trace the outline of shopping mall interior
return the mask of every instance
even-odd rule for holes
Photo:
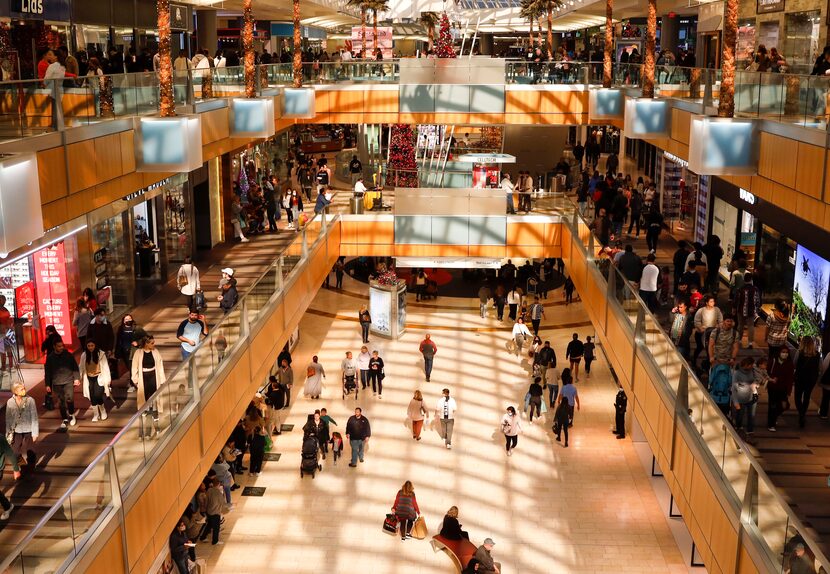
[[[594,0],[293,0],[89,2],[85,0],[23,0],[0,6],[0,422],[0,573],[378,572],[815,574],[830,571],[830,139],[830,49],[827,2],[768,0],[598,2]]]

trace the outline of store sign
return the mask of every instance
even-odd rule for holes
[[[688,162],[677,156],[668,152],[664,151],[663,153],[664,157],[672,161],[680,166],[684,168],[688,168]]]
[[[739,191],[739,196],[741,200],[751,205],[756,205],[756,198],[753,194],[746,190],[741,188]]]
[[[36,306],[36,293],[34,281],[29,281],[15,288],[16,317],[21,318],[26,318],[30,313],[34,313]]]
[[[166,185],[170,182],[171,178],[168,177],[156,183],[122,197],[122,201],[130,201],[139,197],[155,189],[162,187]]]
[[[70,21],[70,8],[68,0],[12,0],[10,6],[12,16],[28,19]]]
[[[174,30],[188,30],[188,9],[186,5],[169,3],[170,15],[170,27]]]
[[[37,305],[41,321],[41,329],[45,330],[46,325],[54,325],[58,333],[67,341],[71,340],[71,311],[68,291],[65,253],[63,242],[41,250],[33,254],[34,264],[35,284],[37,295]]]
[[[757,14],[764,14],[777,12],[781,12],[785,10],[785,0],[757,0],[757,4],[756,9]]]
[[[491,164],[516,163],[516,157],[510,154],[494,153],[469,153],[456,156],[456,161],[468,163]]]

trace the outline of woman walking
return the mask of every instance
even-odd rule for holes
[[[378,350],[373,350],[372,357],[369,362],[369,377],[373,391],[373,396],[377,395],[379,399],[382,399],[382,382],[385,377],[384,366],[384,361],[379,356]]]
[[[369,313],[366,305],[362,305],[359,312],[359,320],[361,328],[362,336],[362,340],[363,344],[369,343],[369,331],[372,322],[370,313]]]
[[[806,424],[806,414],[809,407],[811,394],[819,378],[820,366],[820,358],[816,349],[815,339],[809,335],[801,338],[794,374],[795,403],[799,417],[799,427],[804,428]]]
[[[521,355],[524,344],[527,339],[532,337],[532,335],[527,327],[524,323],[524,319],[519,317],[513,327],[512,332],[512,336],[514,340],[517,356]]]
[[[132,379],[137,385],[138,389],[137,400],[137,406],[139,410],[166,381],[162,357],[160,353],[155,347],[155,341],[153,335],[148,335],[133,356],[131,373]],[[157,437],[160,432],[159,423],[159,413],[163,412],[162,403],[153,401],[146,412],[152,419],[152,429],[145,432],[146,425],[143,421],[140,431],[139,439]]]
[[[90,401],[93,412],[92,422],[105,421],[108,417],[104,403],[105,397],[111,397],[111,375],[108,360],[106,354],[98,348],[97,343],[91,339],[86,342],[86,350],[82,353],[79,366],[82,383],[83,395]]]
[[[505,436],[506,450],[508,456],[512,456],[512,450],[517,447],[518,439],[518,435],[522,430],[519,416],[513,406],[508,406],[506,412],[501,421],[501,427],[502,431]]]
[[[6,424],[5,429],[5,437],[13,437],[10,445],[17,459],[22,458],[25,453],[28,470],[33,470],[37,459],[33,446],[39,434],[39,422],[36,403],[32,397],[27,395],[25,386],[22,381],[17,381],[12,386],[12,397],[7,401],[5,415]]]
[[[132,315],[127,314],[122,317],[121,324],[118,329],[116,337],[115,352],[116,359],[123,361],[126,372],[130,373],[133,356],[138,349],[140,343],[147,335],[146,331],[135,323]],[[128,392],[135,392],[137,388],[135,381],[131,379],[128,384]],[[118,379],[118,373],[114,374]]]
[[[408,405],[407,414],[407,418],[411,421],[413,434],[413,439],[420,441],[421,439],[421,433],[425,418],[428,417],[428,411],[424,408],[422,394],[419,390],[415,390],[413,398]]]
[[[82,298],[77,300],[75,309],[73,315],[73,325],[76,329],[76,333],[82,348],[84,347],[87,337],[88,329],[92,319],[93,315],[87,306],[86,301]]]
[[[411,537],[410,532],[415,521],[420,513],[414,491],[414,488],[411,482],[407,480],[397,494],[392,509],[398,520],[400,533],[402,543],[407,537]]]
[[[557,442],[561,442],[561,435],[564,430],[565,440],[564,447],[568,447],[569,434],[570,414],[569,404],[567,400],[561,400],[561,395],[554,414],[554,424],[553,426]]]
[[[316,355],[312,357],[312,363],[307,366],[307,377],[304,389],[304,395],[313,399],[319,399],[322,389],[322,381],[325,376],[325,372],[322,366],[318,361],[318,357]]]
[[[180,267],[177,274],[177,286],[181,294],[185,296],[187,300],[187,306],[189,310],[194,308],[193,302],[195,294],[200,287],[200,276],[198,268],[193,264],[190,256],[185,256],[184,262]]]
[[[787,346],[782,346],[779,351],[778,356],[768,365],[769,380],[767,384],[768,398],[768,428],[769,432],[775,432],[778,417],[789,407],[789,395],[793,388],[794,376],[794,365]]]

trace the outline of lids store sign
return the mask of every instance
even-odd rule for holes
[[[16,17],[24,19],[48,20],[69,22],[70,18],[70,9],[69,0],[11,0],[10,9],[12,17]]]

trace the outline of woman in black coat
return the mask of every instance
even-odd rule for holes
[[[449,540],[458,540],[465,539],[469,540],[469,534],[461,529],[461,526],[458,520],[458,509],[456,506],[452,506],[447,512],[444,518],[440,534],[443,537]]]

